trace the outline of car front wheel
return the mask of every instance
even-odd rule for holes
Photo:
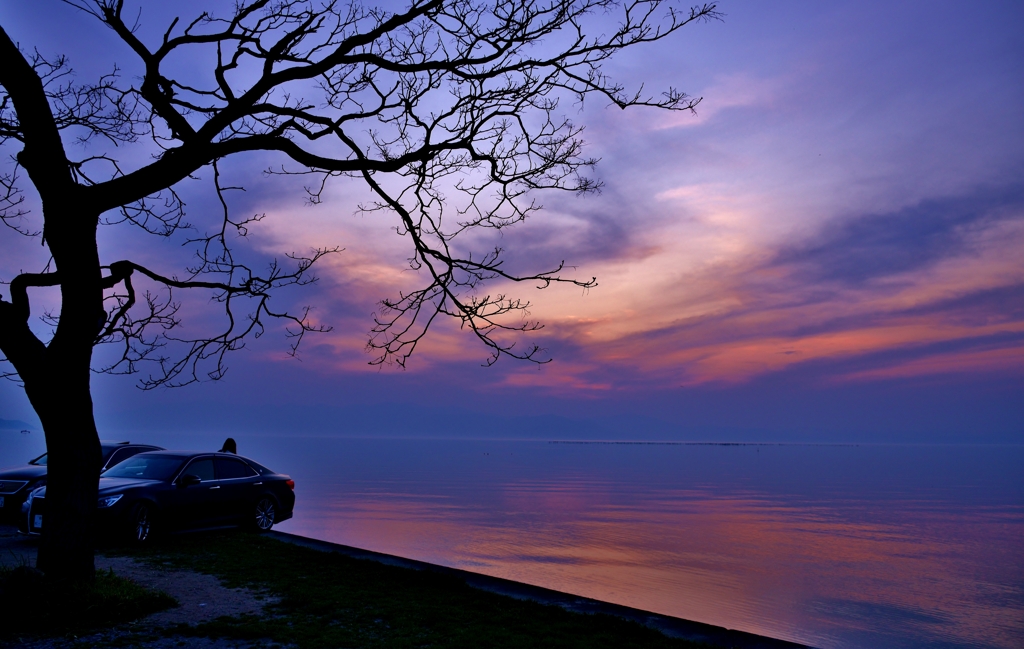
[[[152,506],[146,503],[139,503],[133,508],[129,522],[129,537],[132,542],[139,544],[144,544],[150,542],[154,535],[154,511]]]
[[[276,521],[276,509],[277,505],[275,500],[269,496],[263,496],[257,502],[254,508],[254,519],[252,522],[253,529],[260,532],[270,530]]]

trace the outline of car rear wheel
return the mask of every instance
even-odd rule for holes
[[[130,517],[128,530],[130,539],[133,543],[140,544],[145,544],[150,542],[154,535],[154,510],[152,506],[146,503],[139,503],[133,509]]]
[[[270,530],[276,521],[276,513],[277,503],[271,496],[263,496],[257,502],[254,508],[252,524],[252,528],[261,532]]]

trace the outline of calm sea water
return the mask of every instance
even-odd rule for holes
[[[666,614],[828,648],[837,647],[1024,647],[1024,447],[938,446],[817,446],[795,445],[726,446],[556,443],[525,441],[369,440],[288,436],[239,438],[240,451],[296,478],[297,512],[280,530],[469,570]],[[196,440],[188,446],[216,448],[221,440]],[[182,438],[152,441],[181,447]]]

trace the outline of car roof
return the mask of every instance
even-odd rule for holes
[[[159,449],[138,454],[141,455],[160,455],[185,458],[191,458],[201,456],[213,456],[229,458],[236,458],[244,460],[248,460],[248,458],[231,453],[208,451],[180,450],[169,449]]]
[[[115,448],[119,446],[152,446],[155,448],[161,448],[156,444],[148,444],[141,442],[119,441],[111,439],[99,439],[99,445],[104,448]]]
[[[147,448],[154,451],[163,449],[163,447],[153,444],[122,442],[111,442],[101,441],[101,449],[105,457],[112,454],[119,449],[124,448]]]

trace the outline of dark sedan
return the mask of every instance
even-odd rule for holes
[[[268,530],[275,524],[291,517],[294,505],[294,483],[289,476],[276,473],[247,458],[225,453],[161,451],[140,454],[104,472],[100,477],[97,508],[99,530],[123,535],[140,544],[149,541],[157,532],[239,525],[260,531]],[[45,523],[45,490],[33,497],[28,514],[29,531],[37,534]]]
[[[21,505],[33,490],[45,485],[47,472],[47,454],[45,453],[23,466],[0,471],[0,520],[8,521],[21,511]],[[162,450],[160,446],[137,444],[132,444],[126,441],[109,441],[103,440],[101,444],[103,463],[103,471],[130,457],[142,452]]]

